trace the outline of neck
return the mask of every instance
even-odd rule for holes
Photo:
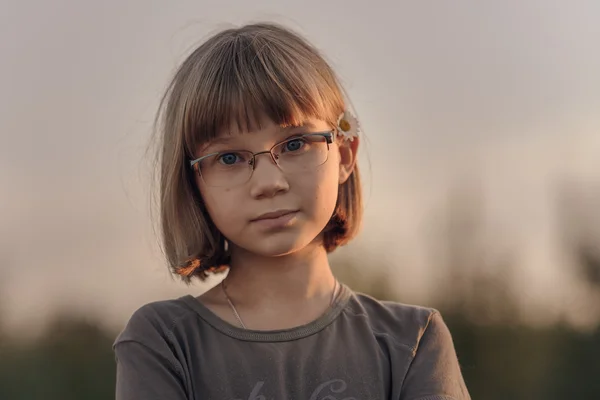
[[[235,299],[236,305],[241,304],[251,308],[296,304],[309,300],[329,299],[331,295],[335,280],[330,268],[326,252],[322,245],[313,244],[298,252],[288,255],[276,257],[264,257],[249,253],[237,248],[232,249],[231,267],[225,282],[229,293]]]

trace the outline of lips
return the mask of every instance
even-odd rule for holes
[[[279,210],[277,211],[265,213],[252,220],[252,221],[256,221],[273,220],[280,218],[287,215],[292,214],[297,212],[297,210]]]

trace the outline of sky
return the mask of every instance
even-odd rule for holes
[[[335,256],[385,266],[407,299],[426,302],[435,287],[438,252],[432,239],[449,213],[447,206],[456,195],[477,194],[485,224],[480,240],[490,254],[510,252],[517,258],[518,270],[512,278],[516,292],[533,321],[551,322],[564,316],[579,325],[600,314],[592,302],[600,296],[573,278],[570,262],[560,247],[562,229],[557,216],[557,196],[561,187],[575,187],[589,209],[600,203],[600,9],[598,1],[379,1],[147,1],[3,1],[0,25],[0,312],[14,331],[40,326],[60,307],[101,318],[107,325],[119,328],[136,308],[149,301],[204,291],[205,285],[188,287],[168,277],[149,215],[151,157],[146,152],[156,106],[172,72],[194,46],[219,29],[249,22],[273,20],[301,32],[320,49],[340,77],[361,122],[363,133],[360,163],[365,178],[366,212],[362,236]]]

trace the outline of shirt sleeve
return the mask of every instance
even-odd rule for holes
[[[450,332],[439,312],[434,311],[431,315],[415,351],[415,355],[409,368],[404,382],[400,400],[471,400],[463,378]]]
[[[116,391],[116,400],[188,400],[184,389],[183,376],[174,359],[170,359],[167,355],[161,353],[160,349],[153,349],[137,341],[128,340],[119,342],[114,349],[117,362]]]

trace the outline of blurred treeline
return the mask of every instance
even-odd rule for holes
[[[72,316],[65,315],[56,318],[37,341],[23,340],[0,332],[0,400],[95,400],[114,398],[115,373],[115,362],[111,347],[116,333],[100,329],[98,324]]]
[[[510,253],[491,256],[478,239],[482,236],[482,222],[476,197],[461,196],[451,203],[438,249],[440,260],[436,275],[436,292],[427,306],[438,308],[451,330],[467,384],[474,400],[585,400],[600,399],[600,326],[586,331],[576,329],[564,323],[543,327],[534,327],[521,317],[519,302],[514,294],[514,274],[518,269]],[[97,322],[68,315],[57,317],[40,338],[32,343],[10,335],[2,327],[0,314],[0,400],[89,400],[114,398],[115,362],[111,346],[117,332],[104,331]],[[561,201],[565,224],[561,229],[565,235],[565,252],[572,261],[573,272],[592,293],[600,294],[600,253],[596,236],[585,233],[595,226],[596,207],[588,208],[592,214],[583,211],[587,209],[570,195]],[[366,260],[340,259],[334,265],[336,275],[353,289],[383,299],[412,302],[396,290],[398,278],[391,279],[384,268],[363,264]]]

